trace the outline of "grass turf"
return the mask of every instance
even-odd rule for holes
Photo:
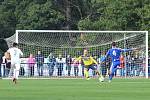
[[[10,80],[0,80],[0,100],[149,100],[150,98],[150,79],[115,79],[110,83],[106,82],[100,83],[95,79],[90,79],[92,80],[87,81],[83,79],[50,79],[48,80],[20,80],[19,79],[18,84],[14,85]]]

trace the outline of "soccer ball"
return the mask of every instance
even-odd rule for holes
[[[99,82],[104,82],[104,77],[100,77],[99,80]]]

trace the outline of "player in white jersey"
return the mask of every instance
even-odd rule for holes
[[[11,59],[11,71],[13,71],[13,79],[12,79],[15,84],[16,84],[19,74],[20,66],[21,61],[20,60],[20,56],[24,56],[23,55],[22,51],[18,48],[18,44],[17,43],[13,43],[13,47],[8,49],[8,51],[6,52],[10,53]],[[10,73],[11,73],[11,72],[10,71]]]

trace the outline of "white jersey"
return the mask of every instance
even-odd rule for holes
[[[23,54],[21,50],[15,47],[11,48],[6,52],[9,52],[11,56],[11,63],[20,63],[20,56],[24,55]]]

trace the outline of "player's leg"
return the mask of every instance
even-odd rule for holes
[[[100,68],[95,67],[97,66],[92,65],[90,66],[89,67],[89,68],[95,71],[96,75],[100,76],[98,78],[100,79],[98,80],[102,82],[103,79],[104,81],[104,78],[101,72],[102,71],[97,70],[100,69]]]
[[[87,80],[91,79],[89,78],[89,74],[88,69],[89,71],[88,67],[84,67],[84,75]]]
[[[119,61],[117,62],[112,62],[112,64],[110,68],[110,70],[109,74],[110,72],[109,76],[109,80],[111,83],[111,81],[114,76],[114,74],[118,68],[116,67],[120,65]]]
[[[19,76],[20,64],[15,64],[14,73],[14,79],[13,80],[16,85],[18,77]]]
[[[104,81],[104,76],[103,78],[102,72],[96,69],[95,71],[98,76],[99,74],[99,81],[102,82]]]
[[[13,73],[13,77],[12,81],[16,84],[16,79],[17,81],[16,76],[16,71],[17,73],[16,68],[14,68]]]
[[[113,70],[114,68],[114,63],[112,62],[109,72],[109,83],[111,81],[114,74]]]
[[[9,74],[10,78],[12,75],[12,81],[15,82],[16,78],[15,80],[16,72],[16,67],[14,63],[11,64],[11,69]]]
[[[112,68],[111,72],[110,70],[109,80],[111,81],[113,77],[115,72],[115,71],[119,68],[116,67]]]

